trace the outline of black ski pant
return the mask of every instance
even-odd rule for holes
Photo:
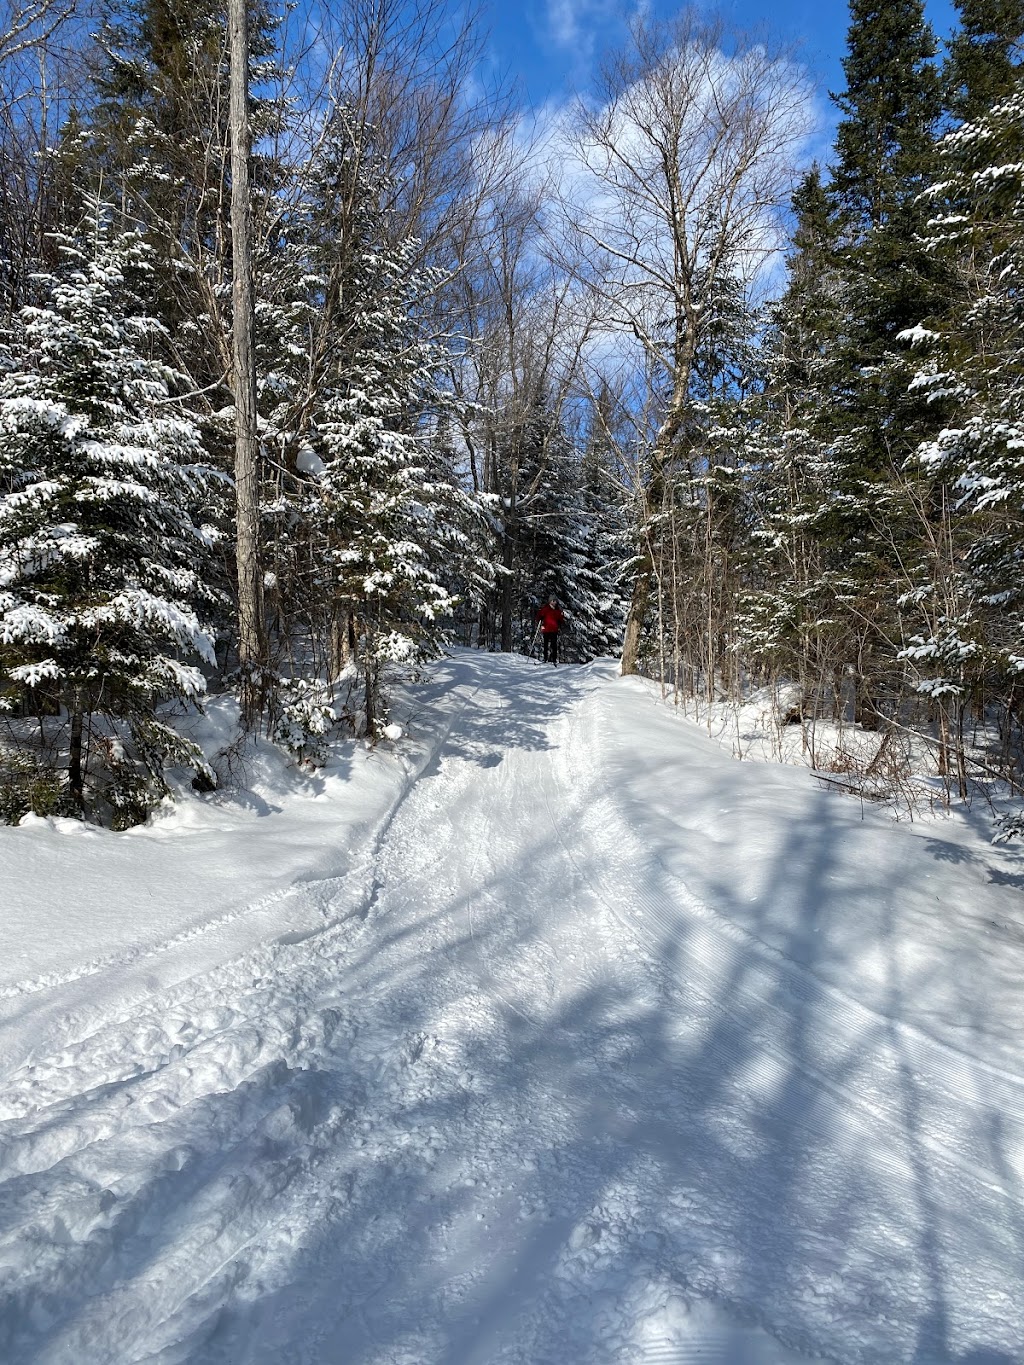
[[[556,630],[551,632],[542,632],[543,646],[543,656],[544,662],[550,662],[557,665],[557,655],[558,633]]]

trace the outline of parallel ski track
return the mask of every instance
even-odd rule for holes
[[[744,935],[743,946],[758,963],[763,991],[746,982],[741,996],[717,993],[705,972],[708,955],[730,953],[732,935],[726,922],[706,908],[696,908],[688,889],[678,884],[668,906],[645,890],[644,850],[601,778],[601,757],[607,737],[597,733],[594,696],[583,696],[552,731],[553,747],[544,780],[526,790],[517,786],[513,759],[503,797],[491,790],[468,835],[450,822],[451,836],[490,853],[476,868],[499,868],[506,844],[503,828],[488,827],[504,803],[511,814],[525,797],[541,801],[565,867],[571,869],[579,892],[561,904],[579,919],[581,945],[590,940],[599,915],[606,915],[635,947],[674,1004],[671,1012],[685,1029],[687,1020],[729,1017],[742,1024],[744,1008],[755,1004],[763,1026],[747,1053],[730,1046],[727,1035],[742,1036],[744,1030],[710,1029],[691,1059],[684,1048],[668,1064],[664,1090],[650,1112],[679,1127],[680,1141],[685,1141],[688,1126],[687,1097],[712,1072],[727,1079],[726,1086],[755,1127],[761,1121],[759,1091],[771,1092],[774,1077],[785,1077],[785,1104],[771,1115],[800,1142],[800,1134],[812,1134],[816,1144],[839,1153],[838,1136],[844,1132],[858,1148],[884,1130],[890,1140],[864,1145],[866,1161],[897,1189],[914,1182],[915,1145],[926,1145],[961,1189],[959,1199],[966,1205],[1005,1203],[1013,1195],[960,1147],[908,1130],[890,1109],[885,1088],[876,1102],[774,1044],[772,1035],[785,1036],[785,1014],[776,1000],[780,979],[792,997],[799,990],[818,1006],[818,983],[791,960],[777,961],[768,947]],[[487,902],[486,924],[508,913],[500,898],[477,876],[477,890],[465,910],[471,934],[478,938],[483,978],[488,992],[538,1031],[549,1027],[545,1019],[531,1019],[504,984],[500,955],[490,953],[487,934],[477,930],[480,903]],[[725,1359],[736,1343],[725,1328],[692,1342],[653,1341],[642,1351],[645,1362]],[[816,1023],[845,1042],[851,1022],[834,1001],[830,1016],[817,1009]],[[685,946],[676,934],[672,945],[690,971],[668,960],[666,938],[683,916],[687,935],[698,929],[700,942]],[[544,862],[544,886],[567,886],[569,879]],[[605,894],[602,883],[615,886],[630,904],[629,914]],[[609,1093],[636,1098],[625,1075],[623,1087],[609,1074]],[[727,1306],[728,1297],[705,1283],[696,1294]],[[764,1331],[774,1334],[781,1326],[757,1313]],[[665,1103],[672,1094],[679,1096],[680,1111]],[[734,1305],[741,1321],[751,1306]]]
[[[973,1094],[979,1072],[1000,1089],[989,1103],[1020,1130],[1019,1153],[1024,1161],[1024,1082],[1020,1077],[956,1049],[909,1023],[882,1016],[720,915],[672,877],[671,909],[651,895],[636,868],[644,866],[646,850],[622,814],[606,781],[581,792],[577,778],[594,764],[610,741],[590,696],[582,697],[562,722],[562,743],[553,750],[551,772],[562,793],[556,805],[544,784],[539,785],[550,828],[555,832],[564,855],[591,896],[646,954],[666,962],[669,949],[691,965],[684,992],[691,1003],[741,1019],[740,1006],[755,1007],[763,1017],[768,1012],[781,1026],[763,1028],[756,1042],[766,1075],[797,1071],[805,1077],[811,1094],[829,1097],[835,1113],[872,1131],[881,1125],[901,1141],[907,1138],[906,1125],[892,1105],[892,1086],[910,1084],[923,1095],[926,1091],[933,1130],[916,1130],[913,1140],[993,1194],[1020,1207],[1020,1190],[976,1160],[979,1143],[967,1120],[979,1112]],[[850,1059],[839,1052],[834,1070],[815,1066],[782,1050],[771,1039],[784,1034],[784,1016],[777,1002],[781,980],[788,998],[813,1012],[820,1043],[870,1037],[872,1057],[856,1057],[857,1089],[836,1080]],[[569,811],[609,874],[601,881],[629,889],[631,912],[627,914],[606,896],[575,851],[580,841],[571,834],[564,812]],[[724,960],[735,945],[751,957],[741,984],[731,983],[728,998],[709,993],[701,982],[708,960]],[[537,1025],[503,987],[501,974],[484,946],[488,989],[526,1023]],[[805,1112],[793,1121],[827,1139],[834,1131],[834,1122],[818,1110],[812,1123]],[[724,1075],[739,1058],[718,1038],[712,1045]],[[907,1160],[879,1153],[879,1162],[905,1173]],[[500,901],[481,883],[476,896],[501,911]],[[477,936],[472,900],[465,908],[471,935]],[[680,910],[685,919],[685,934],[680,933]],[[450,821],[452,839],[462,837]],[[492,830],[482,847],[495,837]]]
[[[10,1098],[0,1129],[0,1260],[14,1247],[53,1244],[54,1274],[19,1286],[0,1307],[0,1355],[11,1362],[126,1359],[116,1336],[121,1314],[148,1339],[175,1340],[177,1319],[212,1304],[211,1332],[252,1247],[264,1249],[293,1236],[297,1202],[315,1226],[322,1197],[312,1176],[353,1120],[352,1100],[320,1093],[319,1064],[352,1032],[350,1003],[334,987],[335,956],[354,946],[350,920],[367,918],[383,888],[373,872],[424,771],[440,763],[445,744],[478,689],[471,686],[463,694],[358,865],[363,885],[359,906],[350,905],[353,870],[306,883],[307,892],[327,900],[336,890],[346,909],[312,931],[288,935],[165,991],[141,1010],[111,1012],[96,1026],[66,1037],[53,1053],[31,1058],[8,1076]],[[122,1283],[123,1245],[145,1246],[158,1229],[166,1251],[128,1284]],[[419,879],[444,863],[447,850],[439,844],[408,877],[391,876],[386,892],[400,895],[404,879]],[[391,1103],[390,1083],[367,1075],[363,1114]],[[195,1230],[176,1232],[177,1208],[197,1200]],[[37,1338],[23,1335],[29,1320],[52,1325]],[[244,962],[251,983],[239,984],[238,969]]]
[[[105,1015],[98,1024],[76,1032],[74,1018],[64,1018],[65,1035],[55,1055],[32,1055],[4,1078],[8,1096],[0,1095],[0,1121],[34,1116],[84,1092],[90,1092],[123,1078],[125,1065],[122,1031],[126,1025],[135,1025],[141,1051],[132,1054],[136,1075],[153,1074],[182,1055],[181,1045],[169,1041],[163,1024],[176,1017],[184,1027],[193,1016],[187,1009],[196,997],[205,998],[205,975],[196,980],[187,979],[161,993],[161,1026],[149,1029],[139,1026],[139,1009],[135,1006]],[[354,919],[363,918],[382,888],[373,876],[389,834],[425,772],[439,763],[446,743],[479,690],[479,685],[464,690],[459,704],[417,769],[411,775],[401,796],[373,834],[371,847],[340,874],[331,873],[252,901],[247,909],[257,910],[303,895],[315,895],[327,905],[343,903],[343,913],[326,915],[323,923],[301,933],[287,934],[251,952],[256,958],[330,933]],[[156,946],[118,957],[115,953],[89,962],[80,972],[26,983],[26,992],[66,983],[125,962],[136,962],[189,941],[245,913],[242,909],[173,936]],[[160,1047],[141,1044],[146,1034],[162,1038]],[[433,863],[443,863],[447,851],[439,846],[434,852]],[[363,889],[354,897],[349,894],[353,881]],[[393,880],[390,889],[397,889],[402,882]],[[190,1048],[203,1039],[190,1039]],[[5,1169],[0,1153],[0,1173]]]
[[[1018,1130],[1015,1155],[1024,1164],[1024,1079],[929,1036],[909,1022],[885,1017],[815,976],[803,966],[718,914],[677,879],[662,871],[663,880],[670,881],[673,910],[651,896],[635,869],[644,865],[646,851],[614,800],[611,784],[603,782],[591,793],[576,792],[578,817],[592,848],[600,848],[610,884],[630,887],[631,913],[625,915],[578,862],[562,816],[548,802],[547,813],[564,849],[593,894],[631,938],[656,957],[666,961],[669,948],[693,968],[686,990],[696,991],[707,961],[726,958],[726,943],[739,946],[755,960],[763,989],[753,987],[749,966],[741,983],[731,981],[728,999],[704,997],[707,1002],[738,1017],[736,998],[783,1019],[777,1003],[779,981],[784,980],[788,997],[813,1010],[821,1041],[858,1037],[873,1040],[867,1085],[867,1057],[857,1057],[857,1090],[836,1082],[846,1060],[840,1053],[833,1071],[816,1068],[774,1046],[766,1029],[757,1043],[768,1064],[801,1071],[816,1090],[826,1094],[848,1114],[858,1114],[869,1128],[879,1123],[905,1139],[905,1124],[893,1114],[891,1096],[878,1073],[911,1082],[921,1097],[928,1095],[930,1115],[939,1132],[916,1131],[913,1139],[1001,1198],[1021,1207],[1021,1172],[1014,1172],[1013,1187],[975,1159],[980,1146],[977,1134],[956,1121],[960,1114],[977,1115],[976,1076],[981,1072],[998,1092],[988,1097],[990,1107]],[[566,794],[574,791],[570,775],[586,771],[588,754],[599,756],[610,741],[591,704],[575,707],[564,724],[564,743],[559,750]],[[684,912],[685,934],[680,933],[680,908]],[[816,1130],[827,1136],[829,1127],[821,1123]],[[935,1103],[934,1095],[946,1097],[949,1103]],[[585,740],[580,733],[584,723],[590,728]]]
[[[336,1031],[345,1029],[345,1002],[331,994],[329,953],[343,944],[350,919],[368,915],[378,896],[400,894],[403,885],[444,864],[449,852],[441,843],[407,876],[393,875],[390,858],[386,886],[374,871],[420,788],[417,779],[443,763],[445,749],[481,688],[465,688],[460,704],[375,836],[370,853],[359,860],[360,902],[317,927],[244,955],[254,974],[251,989],[212,1009],[210,989],[234,989],[230,966],[161,993],[159,1005],[131,1022],[135,1046],[126,1054],[125,1030],[131,1016],[113,1017],[65,1042],[56,1056],[36,1059],[9,1078],[32,1086],[2,1127],[5,1170],[30,1174],[67,1165],[56,1192],[92,1179],[75,1175],[75,1160],[121,1121],[128,1125],[119,1143],[160,1141],[160,1089],[169,1067],[187,1079],[202,1051],[225,1056],[219,1085],[192,1095],[192,1105],[211,1104],[235,1154],[250,1151],[255,1164],[263,1163],[283,1105],[301,1126],[311,1122],[309,1151],[299,1160],[282,1161],[276,1202],[239,1209],[234,1227],[210,1243],[210,1255],[184,1260],[181,1247],[177,1269],[190,1301],[229,1292],[234,1263],[248,1246],[270,1240],[291,1206],[282,1196],[307,1177],[351,1118],[345,1111],[315,1122],[305,1116],[307,1070]],[[738,944],[759,963],[760,990],[746,976],[739,999],[778,1020],[780,979],[791,997],[812,1007],[824,1037],[872,1036],[876,1053],[869,1072],[878,1084],[869,1089],[861,1065],[856,1092],[758,1037],[767,1065],[800,1070],[815,1093],[827,1095],[839,1115],[871,1128],[880,1123],[902,1137],[905,1129],[892,1113],[886,1083],[911,1066],[957,1110],[973,1108],[964,1080],[950,1085],[950,1064],[985,1073],[1007,1102],[1004,1111],[1015,1126],[1024,1122],[1024,1093],[1019,1076],[979,1064],[905,1023],[886,1020],[730,923],[676,881],[671,900],[686,911],[689,942],[672,933],[679,917],[648,893],[636,869],[644,865],[645,850],[600,776],[601,753],[608,742],[592,699],[584,695],[564,721],[549,770],[561,796],[554,801],[543,782],[540,789],[550,825],[587,900],[602,908],[649,959],[667,964],[667,945],[692,967],[692,981],[664,977],[684,1000],[720,1011],[737,1007],[701,989],[702,964]],[[989,1192],[1019,1202],[1015,1194],[972,1159],[973,1135],[956,1124],[947,1131],[916,1133],[913,1138]],[[116,1250],[103,1261],[105,1230],[98,1229],[85,1243],[68,1247],[98,1304],[118,1291]],[[0,1209],[8,1230],[40,1218],[33,1186],[20,1187],[16,1175]],[[628,914],[607,898],[576,852],[579,830],[589,853],[633,899],[637,913]],[[136,1225],[174,1217],[168,1189],[155,1178],[131,1207]],[[648,1360],[708,1360],[712,1344],[678,1345],[653,1341]],[[167,1171],[197,1169],[197,1182],[217,1155],[185,1149],[166,1151]],[[527,1024],[536,1025],[506,991],[481,939],[480,957],[487,970],[487,987]],[[335,904],[355,869],[343,877],[324,877],[306,887]],[[319,939],[322,952],[300,967],[292,949],[309,939]],[[796,1121],[827,1137],[832,1129],[819,1108],[811,1125],[803,1114]],[[165,1282],[174,1262],[147,1270],[157,1287]],[[724,1073],[735,1058],[723,1042],[715,1042]],[[278,964],[291,959],[292,979],[276,983]],[[483,885],[478,895],[500,910],[499,900]],[[470,930],[476,938],[473,899],[465,906]],[[880,1160],[905,1174],[906,1159]],[[87,1112],[78,1112],[74,1100],[88,1093]],[[574,778],[589,771],[590,782],[582,791]]]

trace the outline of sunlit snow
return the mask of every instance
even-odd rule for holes
[[[981,815],[901,822],[823,786],[804,768],[739,761],[609,662],[553,669],[518,658],[464,652],[438,664],[392,708],[395,744],[336,746],[325,770],[303,774],[267,744],[223,768],[237,785],[162,809],[148,826],[117,835],[72,821],[31,819],[0,831],[0,1358],[8,1365],[171,1365],[640,1365],[785,1365],[824,1360],[862,1365],[1011,1365],[1024,1359],[1024,866],[1014,846],[992,847]],[[210,756],[231,736],[233,718],[215,701],[195,732]]]

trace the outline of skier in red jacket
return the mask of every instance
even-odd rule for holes
[[[556,597],[552,595],[546,603],[535,613],[543,640],[543,660],[557,666],[558,633],[565,616],[558,604]]]

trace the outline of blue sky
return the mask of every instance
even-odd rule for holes
[[[492,0],[490,23],[495,64],[521,83],[527,102],[534,107],[561,102],[572,89],[584,88],[603,47],[614,43],[622,31],[623,15],[630,11],[620,0],[513,0],[512,4]],[[823,92],[843,88],[842,66],[849,9],[843,0],[723,0],[713,8],[728,22],[744,30],[765,30],[787,44],[795,45],[816,84]],[[927,15],[941,40],[955,25],[954,0],[926,0]],[[654,14],[669,15],[678,7],[661,0],[647,0]]]

